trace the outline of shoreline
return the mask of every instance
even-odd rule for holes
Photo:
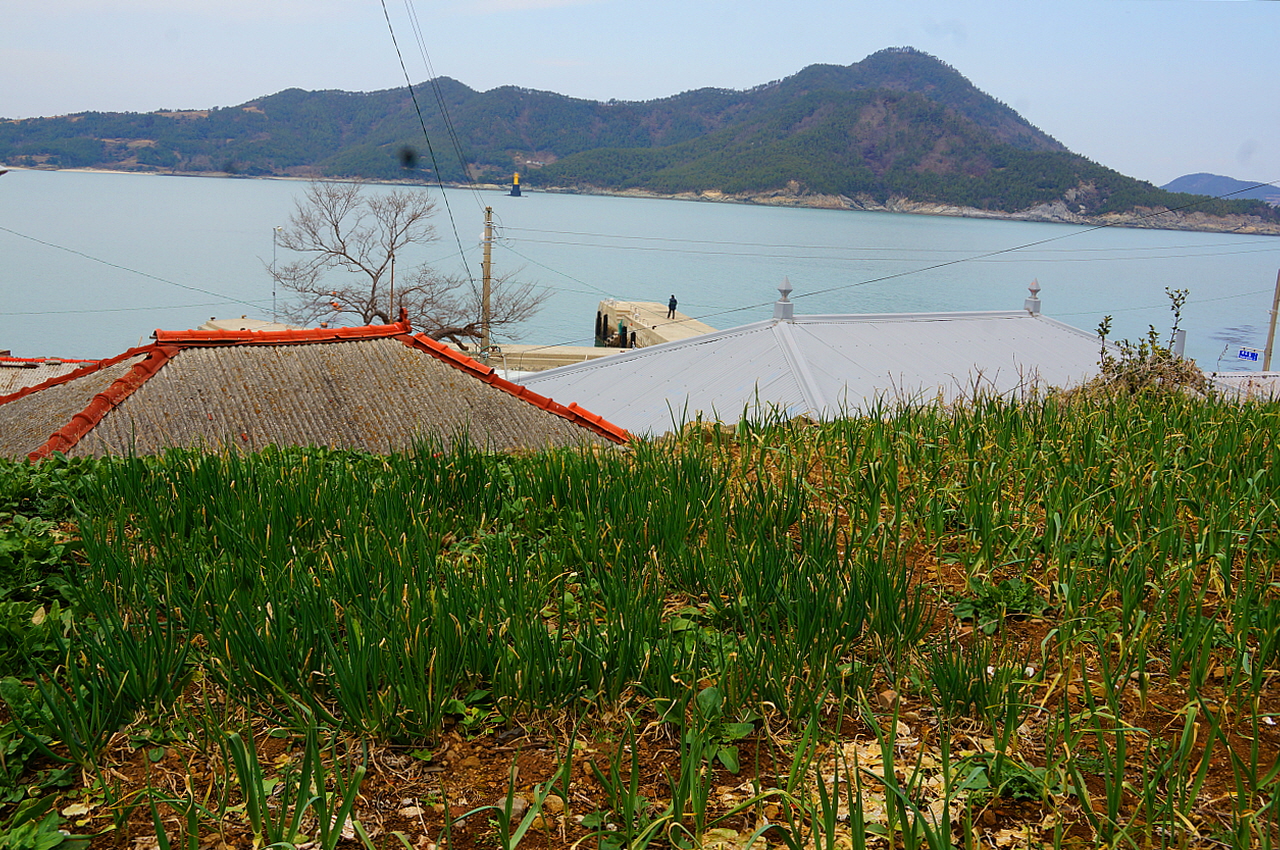
[[[799,208],[875,212],[1041,223],[1069,224],[1099,228],[1110,227],[1248,235],[1280,236],[1280,222],[1267,222],[1253,215],[1214,216],[1202,213],[1142,207],[1123,213],[1109,213],[1097,216],[1071,212],[1064,200],[1053,201],[1010,213],[943,203],[915,201],[895,196],[882,204],[865,195],[856,196],[809,194],[787,189],[756,193],[729,194],[716,190],[676,193],[661,193],[643,189],[612,190],[580,185],[576,187],[522,187],[525,195],[544,193]],[[4,166],[11,171],[57,171],[214,179],[267,180],[310,182],[315,177],[284,175],[243,175],[227,172],[146,171],[92,167],[74,168],[20,167]],[[435,183],[419,180],[329,178],[329,182],[366,182],[371,184],[437,187],[486,191],[503,191],[510,188],[504,184],[482,183]]]
[[[1201,213],[1138,207],[1134,211],[1093,216],[1069,212],[1065,202],[1057,201],[1010,213],[942,203],[913,201],[905,198],[891,198],[884,204],[864,196],[802,194],[781,190],[762,193],[725,194],[714,190],[669,194],[640,189],[606,190],[589,187],[525,189],[527,193],[570,194],[784,207],[875,212],[1044,223],[1070,224],[1091,227],[1109,227],[1250,235],[1280,236],[1280,222],[1266,222],[1254,216],[1214,216]]]

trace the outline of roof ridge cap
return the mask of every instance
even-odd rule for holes
[[[68,424],[52,434],[44,444],[27,455],[30,461],[40,460],[55,452],[63,452],[73,447],[111,411],[117,407],[152,377],[181,350],[175,347],[158,344],[146,347],[150,350],[144,359],[133,365],[127,373],[116,380],[106,389],[94,396],[83,410],[74,414]]]
[[[788,321],[777,321],[773,328],[773,333],[800,387],[801,392],[812,411],[823,411],[827,406],[827,402],[816,379],[810,369],[806,358],[794,337]]]
[[[107,359],[92,361],[84,361],[87,365],[69,372],[49,378],[37,384],[22,388],[15,392],[7,395],[0,395],[0,404],[4,404],[41,390],[65,383],[114,365],[131,357],[146,353],[153,348],[154,344],[131,348],[120,354]]]
[[[31,363],[41,364],[53,362],[64,363],[95,363],[100,361],[95,359],[81,358],[37,357],[33,358],[21,357],[17,357],[10,355],[0,356],[0,362],[8,362]]]
[[[206,346],[252,344],[268,345],[279,344],[298,344],[388,338],[411,332],[410,322],[406,320],[389,324],[328,328],[309,328],[261,331],[251,330],[200,330],[196,329],[172,331],[157,329],[153,335],[157,344],[184,346]]]
[[[631,435],[624,429],[574,403],[565,406],[528,388],[500,376],[495,369],[480,362],[421,332],[417,334],[405,334],[395,337],[411,347],[417,347],[431,354],[446,364],[462,371],[471,373],[484,382],[516,398],[587,429],[616,443],[630,442]]]

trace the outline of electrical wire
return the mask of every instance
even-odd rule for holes
[[[841,290],[856,288],[970,262],[985,260],[1101,230],[1123,226],[1115,223],[1106,223],[1085,228],[1081,230],[1029,242],[1007,248],[995,250],[942,262],[923,267],[855,282],[802,293],[793,297],[793,301]],[[1275,185],[1275,181],[1251,185],[1217,197],[1193,201],[1181,206],[1140,216],[1138,220],[1143,221],[1203,204],[1209,200],[1217,200],[1262,186]],[[749,310],[757,310],[769,305],[773,301],[766,301],[738,307],[724,309],[691,318],[702,321]],[[1187,303],[1203,303],[1237,297],[1246,297],[1242,295],[1209,299],[1197,299]],[[578,338],[573,341],[541,346],[534,350],[572,344],[583,338]],[[1126,308],[1117,312],[1157,309],[1156,307]],[[1063,314],[1066,315],[1085,315],[1086,313]],[[1255,296],[1259,292],[1247,293]]]
[[[968,262],[1007,262],[1011,260],[995,259],[1013,253],[1101,230],[1124,226],[1116,223],[1104,223],[1073,232],[974,255],[970,254],[959,258],[865,280],[802,293],[793,297],[793,301],[841,290],[860,287],[919,274]],[[535,240],[540,244],[559,244],[575,246],[630,250],[654,250],[675,253],[729,256],[779,256],[774,252],[699,251],[675,249],[648,249],[642,246],[615,245],[611,246],[599,246],[588,243],[560,242],[553,240]],[[612,236],[571,231],[542,231],[531,228],[509,228],[516,231],[550,233],[554,235],[579,235],[632,240],[761,247],[758,243],[721,242],[664,237]],[[1264,186],[1274,186],[1278,180],[1267,183],[1252,184],[1219,196],[1192,201],[1181,206],[1141,216],[1138,220],[1143,221],[1201,205],[1210,200],[1217,200]],[[1276,248],[1256,251],[1229,251],[1183,255],[1148,256],[1116,259],[1139,259],[1150,260],[1221,256],[1244,253],[1265,253]],[[749,310],[759,309],[773,302],[761,302],[739,307],[721,309],[692,318],[702,321]],[[777,246],[807,250],[818,248],[825,250],[842,250],[836,246]],[[922,249],[921,251],[945,251],[954,253],[954,249]],[[893,258],[845,258],[885,261]],[[1076,252],[1081,249],[1050,249],[1051,251]],[[1198,299],[1188,303],[1202,303],[1213,299]],[[591,284],[566,276],[585,286]],[[1070,261],[1082,261],[1095,258],[1078,258]],[[544,264],[536,263],[549,270],[558,273]],[[537,262],[516,252],[530,262]],[[796,257],[796,259],[814,259],[810,257]],[[1268,240],[1249,240],[1260,243]],[[1157,250],[1136,248],[1130,250]],[[1109,249],[1085,249],[1097,251]],[[1168,246],[1158,250],[1169,250]],[[910,261],[910,257],[901,261]]]
[[[1033,241],[1010,247],[938,263],[915,269],[885,275],[857,282],[808,291],[792,297],[794,301],[832,292],[861,287],[936,270],[964,263],[992,258],[1106,229],[1121,226],[1113,223],[1106,223],[1085,228],[1081,230]],[[1140,216],[1138,220],[1143,221],[1203,204],[1211,199],[1206,198],[1173,208]],[[768,301],[720,311],[700,318],[714,318],[748,310],[761,309],[773,302]],[[1272,183],[1262,183],[1219,196],[1215,200]]]
[[[1199,304],[1230,300],[1272,293],[1273,289],[1261,289],[1247,292],[1210,298],[1190,299],[1184,303],[1188,304]],[[1110,311],[1114,313],[1139,312],[1141,311],[1156,310],[1169,306],[1165,304],[1159,304],[1139,307],[1121,308]],[[1096,311],[1081,311],[1070,313],[1055,313],[1055,315],[1066,317],[1086,315],[1096,315]]]
[[[448,135],[462,170],[464,180],[478,206],[483,207],[483,203],[479,200],[477,186],[471,176],[470,169],[454,124],[450,115],[426,45],[413,0],[404,0],[407,14],[433,91]]]
[[[135,312],[187,309],[221,306],[225,301],[195,304],[128,307],[110,307],[87,309],[57,310],[23,311],[6,311],[5,316],[33,316]],[[262,308],[269,304],[269,300],[264,299],[258,303],[248,302],[240,302],[249,306]]]
[[[70,248],[19,232],[7,227],[0,226],[0,231],[58,250],[113,268],[169,285],[218,298],[225,300],[219,303],[232,302],[254,307],[260,307],[258,303],[222,294],[198,287],[174,281],[99,258],[75,249]]]
[[[386,0],[381,0],[381,5],[388,28],[419,122],[435,172],[437,183],[439,185],[454,236],[460,252],[465,253],[449,201],[440,174],[440,170],[418,99],[404,61],[386,4]],[[469,267],[464,266],[468,279],[474,285],[474,279],[471,275]]]
[[[780,243],[743,242],[731,241],[630,235],[515,227],[507,227],[511,231],[591,238],[631,240],[637,241],[722,246],[739,246],[762,249],[781,249],[811,251],[841,251],[845,250],[878,251],[898,250],[899,246],[890,247]],[[1116,246],[1110,247],[1059,249],[1048,249],[1052,252],[1102,252],[1155,250],[1150,248]],[[958,248],[912,248],[911,250],[920,253],[967,253],[972,249]],[[1160,250],[1178,250],[1205,247],[1196,245],[1161,246]],[[1243,244],[1276,244],[1273,238],[1246,240]],[[593,243],[556,242],[549,240],[530,240],[552,244],[575,244],[590,245]]]
[[[1018,246],[973,255],[969,253],[959,259],[926,266],[900,273],[800,294],[796,298],[809,297],[846,288],[853,288],[944,268],[964,262],[1009,262],[992,258],[1028,248],[1040,246],[1100,230],[1126,226],[1120,224],[1106,223]],[[692,239],[665,237],[617,236],[571,230],[543,230],[536,228],[510,228],[519,232],[548,233],[554,236],[579,236],[591,238],[624,239],[643,242],[689,243],[695,245],[737,246],[787,248],[809,252],[817,250],[828,251],[850,250],[848,246],[817,246],[793,245],[763,246],[759,243],[743,242],[719,242],[706,239]],[[1141,216],[1138,220],[1145,220],[1202,205],[1211,200],[1218,200],[1266,186],[1275,186],[1277,179],[1269,183],[1254,183],[1216,197],[1190,201],[1183,205]],[[647,248],[643,246],[597,246],[582,242],[566,242],[549,239],[533,239],[541,245],[555,245],[604,248],[615,250],[643,251],[647,250],[662,251],[664,248]],[[713,256],[781,256],[775,251],[712,251],[668,250],[668,252]],[[1199,252],[1192,255],[1174,255],[1133,257],[1146,260],[1187,259],[1191,257],[1227,256],[1252,251],[1219,251],[1215,252]],[[1085,251],[1131,250],[1135,251],[1176,250],[1200,246],[1163,246],[1159,248],[1084,248]],[[915,257],[844,257],[850,261],[863,260],[884,261],[888,260],[911,261]],[[913,252],[954,253],[964,251],[963,248],[924,248],[917,250]],[[712,317],[742,310],[758,309],[761,305],[752,305],[705,316]],[[1073,248],[1050,248],[1047,252],[1079,252]],[[888,251],[896,249],[865,247],[858,250],[873,251]],[[812,260],[811,256],[793,256],[789,259]],[[1250,243],[1266,243],[1268,239],[1251,239]],[[1079,256],[1070,261],[1083,261]]]
[[[1235,251],[1220,251],[1184,254],[1168,254],[1145,256],[1107,257],[1066,257],[1046,259],[1037,259],[1038,262],[1051,263],[1106,262],[1115,262],[1150,261],[1180,259],[1193,259],[1252,254],[1280,252],[1280,243],[1273,248],[1267,249],[1255,249]],[[983,259],[976,262],[1002,263],[1019,262],[1015,259],[999,259],[989,260]],[[1029,261],[1025,259],[1021,262]]]
[[[782,259],[815,260],[824,262],[837,261],[911,262],[919,259],[914,256],[862,256],[854,254],[844,256],[812,257],[812,250],[832,251],[851,250],[834,246],[786,246],[790,249],[803,249],[808,253],[798,254],[786,254],[775,251],[723,251],[687,248],[671,248],[640,245],[602,245],[586,242],[555,240],[529,240],[535,244],[593,248],[623,251],[639,251],[697,256],[752,257],[765,257]],[[1253,253],[1266,253],[1280,251],[1280,244],[1273,243],[1273,247],[1235,251],[1203,251],[1196,253],[1117,257],[1078,257],[1056,258],[1042,262],[1082,262],[1138,260],[1142,261],[1223,256]],[[988,262],[982,254],[976,257],[962,249],[910,249],[911,254],[948,254],[965,253],[961,261]],[[1054,253],[1077,253],[1074,251],[1049,249]],[[896,249],[859,249],[854,250],[885,251]],[[708,240],[700,244],[717,244]],[[1163,250],[1150,248],[1130,250]],[[729,245],[745,243],[719,243]],[[1186,246],[1193,249],[1201,246]]]
[[[1121,226],[1114,223],[1104,223],[1052,237],[1033,241],[1009,248],[936,264],[917,270],[884,276],[876,279],[848,285],[831,287],[800,294],[797,298],[811,297],[833,291],[867,285],[874,283],[939,269],[962,263],[1003,255],[1080,236],[1089,233]],[[1151,213],[1138,217],[1138,221],[1144,221],[1204,204],[1211,199],[1192,201],[1178,207]],[[1272,183],[1260,183],[1230,192],[1212,199],[1217,200]]]
[[[570,291],[581,292],[584,294],[602,294],[611,297],[611,293],[595,285],[577,278],[555,269],[529,257],[512,248],[507,244],[501,242],[500,247],[514,254],[524,260],[554,273],[562,276],[574,282],[591,288],[594,292],[588,293],[582,290],[574,290],[560,289],[560,291]]]

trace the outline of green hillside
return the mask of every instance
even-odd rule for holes
[[[1094,215],[1142,206],[1183,206],[1193,197],[1160,190],[1052,145],[1031,149],[998,141],[990,130],[920,94],[879,89],[855,92],[819,90],[803,94],[779,106],[687,142],[660,148],[601,148],[569,156],[530,175],[538,185],[643,189],[670,194],[716,190],[733,194],[763,193],[792,185],[798,192],[867,197],[880,204],[893,197],[1011,212],[1069,197],[1073,210]],[[1257,205],[1215,201],[1198,208],[1220,214],[1254,211]]]
[[[746,195],[784,190],[796,195],[862,196],[881,204],[891,197],[1009,212],[1059,200],[1088,215],[1146,207],[1178,207],[1197,200],[1197,196],[1166,192],[1075,155],[940,60],[910,48],[890,48],[848,66],[812,65],[790,77],[745,90],[700,89],[646,102],[591,101],[510,86],[479,93],[447,77],[409,88],[363,93],[290,89],[230,108],[147,113],[96,113],[0,122],[0,163],[30,167],[83,167],[179,173],[233,173],[254,176],[314,176],[458,182],[506,180],[513,169],[523,172],[525,186],[603,191],[642,189],[659,193],[710,191]],[[1244,200],[1197,206],[1201,212],[1253,214],[1274,222],[1278,214],[1259,201]]]

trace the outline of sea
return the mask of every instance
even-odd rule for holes
[[[1208,370],[1257,371],[1248,350],[1263,349],[1280,262],[1280,237],[1082,226],[919,215],[535,192],[512,198],[503,191],[412,187],[436,199],[435,241],[397,255],[398,274],[421,262],[447,273],[480,278],[485,209],[491,207],[495,224],[494,273],[535,283],[543,294],[541,310],[507,341],[537,344],[592,344],[596,310],[601,299],[665,302],[674,294],[682,311],[720,330],[768,318],[785,278],[799,314],[1012,310],[1022,308],[1031,282],[1038,281],[1044,314],[1093,334],[1104,317],[1112,316],[1112,339],[1139,339],[1152,327],[1166,337],[1173,320],[1167,290],[1188,290],[1180,324],[1187,330],[1186,354]],[[148,341],[155,329],[191,329],[212,318],[281,318],[288,294],[273,290],[270,266],[296,258],[276,245],[276,228],[287,224],[306,185],[290,180],[14,169],[0,176],[0,349],[21,357],[105,358]],[[405,187],[370,186],[368,192],[386,192]]]

